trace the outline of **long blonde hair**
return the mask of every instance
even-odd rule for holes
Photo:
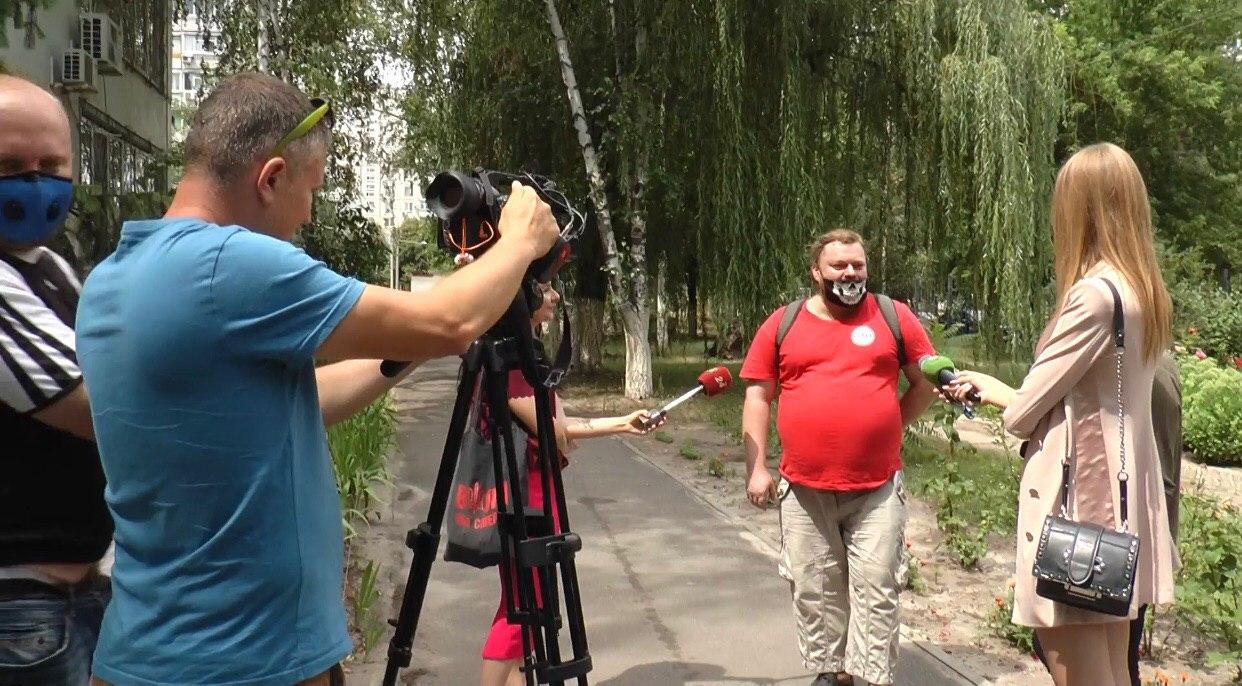
[[[1058,308],[1063,306],[1068,289],[1099,261],[1104,261],[1123,275],[1139,301],[1144,329],[1144,357],[1149,361],[1155,360],[1171,342],[1171,302],[1155,257],[1150,205],[1144,181],[1134,161],[1126,151],[1110,143],[1099,143],[1081,149],[1068,159],[1058,173],[1052,199],[1051,215]]]

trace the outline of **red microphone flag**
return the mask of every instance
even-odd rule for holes
[[[719,366],[705,371],[699,375],[698,380],[702,386],[706,395],[711,396],[727,391],[732,385],[732,378],[728,368]]]

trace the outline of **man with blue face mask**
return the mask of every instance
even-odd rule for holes
[[[89,678],[92,656],[110,584],[98,569],[112,537],[113,523],[104,503],[104,477],[94,442],[89,405],[76,357],[74,321],[80,286],[69,264],[45,246],[63,225],[72,201],[72,153],[70,123],[58,99],[33,84],[12,76],[0,76],[0,442],[0,686],[83,684]]]

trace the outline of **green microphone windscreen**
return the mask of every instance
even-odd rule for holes
[[[955,371],[955,366],[951,359],[942,355],[935,355],[922,358],[919,363],[920,370],[928,381],[936,385],[940,385],[940,373],[945,370],[952,372]]]

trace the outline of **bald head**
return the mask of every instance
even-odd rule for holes
[[[72,140],[70,122],[62,105],[51,93],[28,81],[11,75],[0,75],[0,176],[36,172],[41,172],[67,177],[72,177]]]

